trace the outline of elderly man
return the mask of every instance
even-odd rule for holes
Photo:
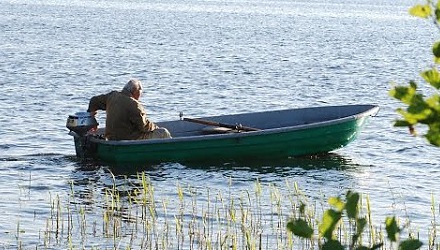
[[[109,140],[134,140],[160,138],[171,138],[169,131],[165,128],[161,128],[147,119],[146,112],[139,100],[142,93],[142,85],[140,81],[133,79],[128,82],[121,91],[113,91],[109,93],[92,97],[89,102],[89,106],[87,111],[95,114],[97,110],[106,110],[106,120],[105,137]]]

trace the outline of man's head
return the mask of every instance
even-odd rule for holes
[[[123,89],[124,90],[128,91],[131,95],[131,96],[137,100],[139,100],[140,97],[142,93],[143,87],[142,89],[142,84],[139,80],[135,79],[131,79],[131,80],[127,82]]]

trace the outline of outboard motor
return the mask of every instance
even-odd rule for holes
[[[90,142],[90,138],[92,135],[87,134],[91,129],[95,128],[99,125],[95,118],[91,113],[87,112],[78,112],[73,115],[69,115],[66,123],[66,127],[71,131],[68,133],[74,137],[76,155],[81,158],[89,158],[93,157],[93,156],[96,151],[96,145]]]
[[[87,112],[78,112],[73,115],[69,115],[69,116],[67,120],[66,126],[69,130],[74,132],[79,136],[85,136],[87,132],[93,128],[95,128],[99,125],[97,121],[93,115],[91,113]]]

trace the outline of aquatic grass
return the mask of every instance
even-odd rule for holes
[[[440,249],[440,245],[436,242],[437,236],[437,228],[436,213],[436,209],[435,211],[436,206],[435,199],[433,194],[431,194],[431,213],[432,217],[431,224],[428,235],[429,235],[428,240],[428,245],[429,249]],[[439,206],[439,212],[440,210],[440,204]]]
[[[366,234],[365,229],[367,226],[367,216],[363,214],[362,199],[359,193],[348,191],[344,200],[339,196],[329,198],[328,203],[333,207],[325,211],[319,224],[317,236],[311,226],[301,218],[292,218],[288,224],[288,229],[294,234],[299,237],[312,239],[318,241],[320,248],[325,249],[340,250],[347,249],[364,250],[387,249],[386,244],[393,250],[396,246],[399,250],[412,250],[419,249],[423,244],[415,233],[409,227],[410,223],[408,217],[402,227],[400,219],[395,216],[386,217],[385,222],[385,227],[387,235],[387,241],[383,241],[371,242],[365,246],[362,236]],[[401,241],[401,235],[406,230],[408,235],[407,239]],[[343,230],[348,227],[348,231]]]
[[[58,194],[50,196],[50,209],[41,238],[41,243],[34,249],[51,249],[55,248],[72,249],[250,249],[321,249],[325,243],[316,232],[311,238],[298,237],[287,230],[289,219],[300,219],[309,225],[313,232],[320,230],[320,221],[328,206],[321,199],[311,198],[301,191],[297,183],[286,180],[285,185],[281,187],[256,180],[253,188],[249,190],[239,190],[229,178],[228,183],[229,187],[226,192],[204,187],[196,187],[177,182],[174,194],[157,196],[154,186],[146,173],[138,173],[135,178],[124,178],[112,176],[112,182],[94,197],[95,206],[81,201],[81,196],[75,192],[75,186],[71,182],[71,192],[65,196]],[[360,205],[356,213],[365,218],[365,232],[356,235],[356,241],[368,245],[385,243],[380,249],[393,249],[396,245],[386,243],[385,227],[373,225],[370,199],[368,195],[359,197]],[[353,237],[359,230],[355,220],[349,217],[342,216],[340,223],[334,225],[333,237],[347,245],[353,245]],[[436,209],[434,197],[432,197],[432,222],[428,249],[439,249],[436,240]],[[22,229],[17,224],[17,245],[21,244],[18,240]],[[409,228],[408,218],[402,224]],[[410,236],[416,239],[417,235],[412,232]],[[397,217],[396,224],[401,224]]]

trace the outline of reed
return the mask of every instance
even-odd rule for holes
[[[309,238],[300,237],[286,229],[289,219],[300,218],[316,232],[320,227],[320,220],[327,210],[326,201],[315,200],[311,203],[309,197],[299,189],[297,183],[287,181],[282,188],[255,180],[254,190],[238,190],[230,178],[227,193],[209,188],[199,188],[176,183],[175,195],[157,197],[152,182],[145,173],[138,173],[134,179],[112,177],[113,183],[102,190],[99,196],[94,199],[95,205],[81,204],[80,199],[75,193],[73,183],[71,183],[71,193],[64,197],[58,194],[50,197],[51,210],[48,216],[41,242],[33,249],[51,249],[55,248],[72,249],[250,249],[319,249],[326,243],[315,234]],[[384,242],[380,249],[394,249],[395,245],[387,244],[385,228],[374,226],[369,196],[361,197],[357,213],[365,219],[366,230],[356,238],[357,242],[370,246]],[[335,239],[347,245],[351,245],[352,237],[358,229],[354,219],[343,216],[334,231]],[[430,249],[439,249],[436,239],[436,204],[432,196],[432,221],[428,245]],[[17,228],[17,245],[22,245],[19,241],[21,229],[18,223]],[[414,231],[410,231],[409,237],[417,237]],[[409,229],[409,220],[403,224]]]

